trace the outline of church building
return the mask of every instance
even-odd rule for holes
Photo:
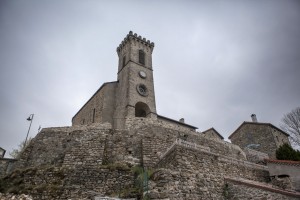
[[[154,83],[152,63],[152,54],[154,47],[154,43],[131,32],[128,34],[117,48],[118,58],[118,66],[117,81],[104,83],[87,102],[75,115],[72,120],[72,125],[86,125],[94,123],[107,123],[111,124],[112,128],[118,129],[122,129],[126,128],[126,120],[134,118],[147,118],[152,120],[156,120],[186,129],[191,130],[196,130],[196,127],[184,123],[184,118],[178,121],[157,114],[155,100]]]

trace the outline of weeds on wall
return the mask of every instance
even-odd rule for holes
[[[144,169],[143,167],[139,166],[135,166],[132,168],[133,174],[134,172],[135,182],[135,188],[137,188],[138,194],[138,199],[141,199],[145,200],[149,199],[148,194],[148,181],[152,178],[153,172],[153,170],[151,169]]]
[[[229,186],[226,182],[223,188],[223,193],[224,199],[229,199]]]
[[[48,193],[57,195],[61,193],[62,191],[62,180],[63,180],[65,176],[64,175],[63,169],[57,170],[53,167],[47,167],[45,166],[40,168],[39,169],[34,167],[31,168],[27,168],[23,170],[16,170],[14,171],[10,174],[0,179],[0,193],[24,194],[42,193],[46,191],[50,192]],[[41,183],[40,184],[36,184],[27,182],[24,181],[30,177],[39,177]],[[56,180],[50,182],[46,179],[43,178],[45,174],[40,174],[42,171],[50,174],[57,179],[54,179]]]
[[[104,146],[103,156],[102,165],[108,165],[109,164],[108,149],[108,142],[106,137],[105,141]]]
[[[17,148],[13,149],[9,154],[12,158],[17,159],[20,157],[28,145],[31,143],[32,139],[30,136],[28,140],[25,145],[25,140],[20,143]]]

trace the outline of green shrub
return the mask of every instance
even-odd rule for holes
[[[300,152],[293,149],[290,145],[286,144],[284,144],[280,146],[276,151],[276,158],[279,160],[287,160],[300,161]]]

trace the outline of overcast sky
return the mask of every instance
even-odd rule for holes
[[[70,126],[74,115],[104,82],[117,81],[117,47],[130,30],[154,42],[153,63],[157,113],[173,119],[185,118],[186,123],[199,127],[199,132],[213,127],[226,138],[244,121],[251,121],[250,115],[255,112],[259,122],[268,122],[278,126],[283,115],[300,105],[300,1],[285,0],[245,1],[160,1],[156,0],[146,1],[118,1],[82,0],[37,1],[0,0],[0,82],[1,86],[0,113],[0,147],[10,151],[25,139],[29,124],[26,118],[34,112],[34,118],[30,132],[30,137],[35,137],[39,126],[46,127]]]

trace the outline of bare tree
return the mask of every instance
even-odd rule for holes
[[[284,116],[281,121],[281,126],[280,124],[281,129],[282,129],[290,135],[290,140],[293,147],[297,149],[300,149],[300,107],[297,107],[290,112],[285,115]]]
[[[18,148],[12,150],[9,154],[12,158],[18,159],[25,149],[29,144],[31,142],[32,138],[29,138],[25,144],[25,140],[21,142],[18,146]]]

